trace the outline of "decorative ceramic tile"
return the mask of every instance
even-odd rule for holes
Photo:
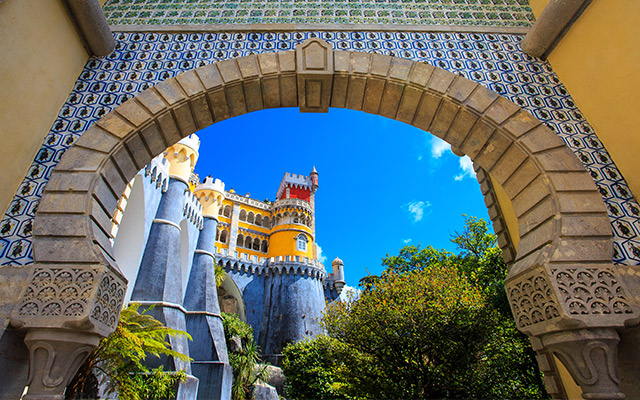
[[[451,25],[468,26],[496,26],[525,27],[530,26],[534,18],[527,0],[375,0],[347,0],[343,1],[325,0],[242,0],[231,1],[210,0],[109,0],[103,8],[110,24],[117,25],[229,24],[276,23],[371,24]]]
[[[548,64],[525,55],[518,47],[522,36],[501,34],[392,32],[357,32],[312,32],[158,33],[116,33],[117,48],[109,57],[88,62],[58,116],[0,225],[0,264],[28,264],[32,262],[31,237],[34,213],[49,175],[65,150],[92,124],[118,105],[143,90],[178,73],[220,60],[261,52],[293,49],[295,45],[310,37],[321,37],[337,49],[380,53],[426,62],[464,76],[496,91],[531,112],[562,137],[581,160],[594,179],[608,208],[614,234],[614,262],[640,265],[640,207],[634,200],[630,190],[598,138]],[[157,4],[172,5],[157,0]]]

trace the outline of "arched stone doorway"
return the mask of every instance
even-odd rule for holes
[[[110,241],[111,217],[124,187],[152,158],[182,138],[223,119],[266,108],[300,107],[301,111],[321,112],[333,107],[360,110],[405,122],[446,140],[458,154],[466,154],[505,190],[518,220],[519,245],[507,279],[507,291],[518,327],[543,348],[559,356],[587,395],[609,398],[620,397],[616,367],[617,329],[638,321],[638,313],[632,298],[627,295],[618,269],[612,265],[612,241],[610,225],[603,202],[590,176],[560,138],[522,108],[478,84],[427,64],[375,54],[335,51],[320,39],[309,39],[293,51],[261,54],[223,61],[183,73],[142,92],[97,122],[66,152],[51,177],[39,206],[34,229],[34,276],[14,314],[11,323],[29,329],[25,340],[31,351],[30,391],[34,394],[61,394],[72,372],[101,337],[114,330],[127,285],[114,259]]]

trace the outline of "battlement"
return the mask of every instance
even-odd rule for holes
[[[178,142],[178,143],[188,147],[190,148],[197,153],[198,153],[200,144],[200,140],[198,136],[196,134],[192,134],[186,137],[185,137]]]
[[[324,281],[327,275],[323,265],[316,260],[306,257],[294,256],[262,257],[239,253],[237,251],[230,255],[227,249],[222,249],[216,255],[217,263],[221,266],[228,272],[244,273],[268,276],[278,274],[289,274],[305,276]]]
[[[300,175],[286,172],[281,182],[276,195],[276,199],[280,199],[287,188],[305,189],[306,190],[313,191],[313,183],[311,177],[300,174]]]
[[[203,225],[203,218],[202,213],[203,209],[202,205],[197,198],[190,190],[186,189],[185,192],[185,201],[183,209],[183,215],[192,223],[200,229],[202,229]]]
[[[207,176],[202,183],[196,186],[194,191],[207,190],[218,191],[216,192],[224,193],[225,185],[220,179],[215,179],[211,176]]]
[[[169,177],[169,168],[170,164],[168,160],[163,157],[162,153],[151,160],[145,167],[145,176],[150,178],[152,182],[156,182],[156,188],[161,188],[163,194],[168,189]]]

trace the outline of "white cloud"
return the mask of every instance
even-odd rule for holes
[[[317,258],[319,262],[323,264],[327,261],[327,258],[324,254],[323,256],[322,248],[316,242],[317,254]]]
[[[414,222],[418,222],[424,218],[425,208],[429,208],[430,204],[429,202],[421,201],[411,201],[405,205],[410,215]]]
[[[459,181],[466,177],[475,178],[476,174],[473,168],[472,160],[467,156],[459,158],[459,162],[461,170],[460,174],[456,175],[454,179],[457,181]]]
[[[404,239],[403,242],[404,244],[408,244],[412,242],[412,239],[410,238],[406,239]]]
[[[446,151],[450,151],[451,147],[448,143],[435,136],[432,136],[431,143],[431,156],[436,159],[440,158]]]

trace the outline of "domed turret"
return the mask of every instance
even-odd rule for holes
[[[195,134],[191,134],[169,148],[165,152],[165,157],[170,163],[169,171],[170,177],[182,180],[186,183],[188,183],[199,156],[198,152],[200,143],[199,137]]]
[[[203,207],[203,216],[210,217],[216,219],[218,218],[219,210],[225,197],[224,192],[224,184],[221,180],[217,179],[214,180],[211,176],[207,176],[204,181],[195,188],[194,194]]]
[[[342,290],[346,283],[344,276],[344,263],[340,258],[336,257],[332,262],[332,266],[333,272],[332,276],[333,280],[333,284],[335,288],[337,293],[340,294]]]

